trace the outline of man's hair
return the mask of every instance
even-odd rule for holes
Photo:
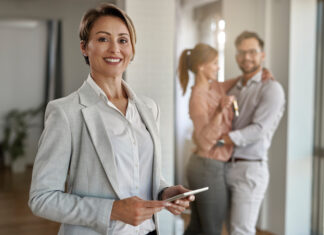
[[[257,33],[248,31],[244,31],[239,35],[238,36],[235,41],[235,46],[238,47],[241,43],[243,40],[251,38],[255,38],[258,41],[259,45],[262,50],[264,49],[264,42],[259,36]]]

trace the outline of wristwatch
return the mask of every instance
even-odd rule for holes
[[[224,139],[220,139],[220,141],[219,139],[215,145],[217,147],[221,147],[225,145],[225,140]]]
[[[166,187],[164,188],[159,192],[158,196],[158,200],[162,200],[162,195],[164,191],[168,188],[170,187]]]

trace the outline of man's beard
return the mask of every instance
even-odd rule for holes
[[[240,66],[241,71],[245,74],[249,74],[254,72],[258,70],[261,66],[260,64],[258,65],[253,66],[251,69],[245,69],[244,66]]]

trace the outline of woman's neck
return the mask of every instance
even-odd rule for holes
[[[114,77],[110,78],[98,76],[91,73],[91,76],[92,78],[96,83],[104,92],[109,100],[120,99],[127,98],[127,94],[123,88],[122,85],[122,78],[120,77]]]
[[[195,80],[195,84],[193,85],[198,86],[202,86],[206,87],[207,85],[209,88],[210,83],[207,77],[203,75],[199,74],[197,74]]]

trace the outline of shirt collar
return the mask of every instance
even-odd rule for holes
[[[262,78],[262,69],[250,79],[248,81],[246,85],[247,87],[251,85],[252,83],[256,83],[261,82]],[[243,86],[243,76],[237,83],[237,88],[241,89]]]
[[[91,76],[91,74],[89,74],[86,81],[88,82],[88,83],[93,89],[99,97],[103,97],[106,101],[109,101],[105,93],[96,83]],[[123,79],[122,81],[122,85],[126,92],[129,100],[133,101],[135,97],[135,93],[133,91]]]

